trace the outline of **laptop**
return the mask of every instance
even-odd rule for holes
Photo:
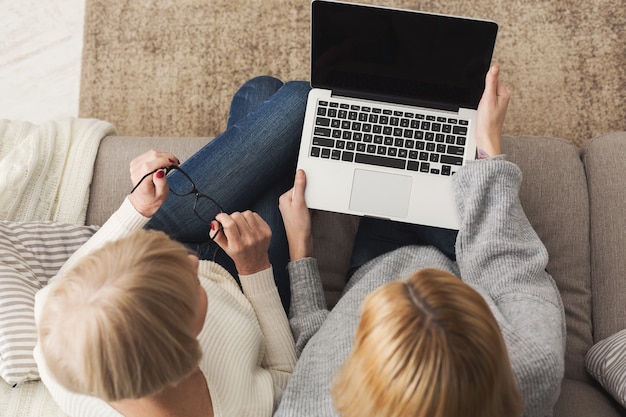
[[[297,165],[307,173],[306,200],[309,208],[458,230],[459,225],[451,182],[454,175],[463,164],[477,155],[474,134],[477,107],[483,92],[485,76],[491,64],[498,26],[494,21],[326,0],[313,0],[311,4],[311,83]]]

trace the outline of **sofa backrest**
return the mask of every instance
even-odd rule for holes
[[[602,162],[607,156],[593,154],[602,145],[593,141],[585,154],[585,159],[594,175],[590,182],[592,205],[595,215],[592,225],[598,229],[594,238],[596,250],[606,254],[605,259],[597,255],[596,283],[593,307],[599,310],[592,313],[591,249],[589,241],[589,199],[586,176],[580,149],[569,142],[557,139],[530,137],[503,137],[503,152],[521,168],[524,177],[520,197],[527,216],[547,248],[550,256],[548,271],[554,278],[563,297],[567,321],[566,377],[582,381],[590,380],[584,368],[584,355],[594,342],[593,330],[596,325],[596,338],[609,334],[625,322],[626,310],[622,307],[622,314],[607,321],[604,316],[612,317],[626,295],[621,285],[615,286],[613,276],[626,269],[626,264],[617,270],[613,267],[617,249],[622,250],[620,259],[624,259],[625,220],[620,208],[625,206],[623,181],[608,180]],[[87,217],[87,224],[102,224],[119,205],[131,187],[128,175],[129,162],[133,157],[151,149],[170,150],[183,161],[208,142],[211,138],[159,138],[107,137],[102,141],[96,162]],[[314,244],[329,305],[333,306],[343,290],[346,271],[358,222],[356,217],[318,211],[313,219]],[[615,216],[621,214],[621,245],[615,245],[603,238],[615,222],[602,216],[608,205]],[[623,198],[614,204],[610,198],[619,189]],[[610,171],[614,178],[624,178],[622,169]],[[613,161],[613,165],[623,167],[626,157],[622,151],[621,160]],[[604,153],[611,153],[610,147]]]

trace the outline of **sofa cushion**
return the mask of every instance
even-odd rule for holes
[[[51,222],[22,222],[0,221],[0,255],[2,259],[0,266],[0,338],[0,376],[8,383],[14,385],[25,381],[38,379],[39,375],[33,356],[33,351],[37,338],[34,316],[34,302],[36,292],[45,286],[71,254],[77,249],[95,232],[96,228],[76,225]]]
[[[625,329],[595,344],[589,351],[586,356],[586,367],[589,372],[622,406],[626,407],[626,329]]]
[[[520,193],[520,198],[526,214],[548,251],[549,255],[548,271],[553,277],[560,291],[565,306],[567,330],[565,368],[565,377],[582,381],[591,382],[584,368],[584,356],[593,343],[591,318],[592,314],[590,269],[590,249],[588,241],[589,215],[587,188],[585,173],[580,156],[580,149],[565,140],[535,137],[504,137],[502,146],[509,159],[517,164],[522,171],[524,177]]]

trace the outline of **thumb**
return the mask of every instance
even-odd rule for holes
[[[302,169],[298,169],[295,176],[294,183],[292,199],[298,201],[304,201],[304,194],[306,187],[306,174]]]
[[[495,97],[498,88],[499,68],[498,66],[492,66],[487,73],[485,79],[485,83],[484,96],[490,96]]]

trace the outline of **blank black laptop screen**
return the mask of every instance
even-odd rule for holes
[[[461,107],[476,109],[484,88],[484,77],[490,66],[498,28],[497,23],[401,10],[369,7],[358,4],[312,1],[311,83],[313,87],[329,89],[347,95],[400,103],[433,106],[444,109],[457,110]]]

